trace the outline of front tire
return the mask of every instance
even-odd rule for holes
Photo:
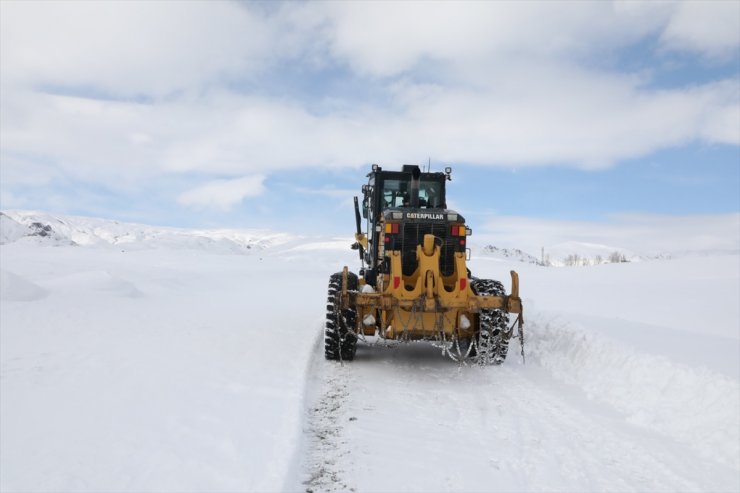
[[[503,363],[508,353],[509,340],[512,336],[508,313],[499,309],[483,309],[478,316],[478,362],[482,365],[499,365]],[[506,294],[503,284],[496,280],[476,279],[471,282],[471,288],[477,295],[492,296],[505,296]]]
[[[351,307],[343,310],[340,305],[340,297],[342,286],[342,273],[337,273],[330,276],[327,301],[327,308],[325,327],[325,359],[330,360],[353,360],[356,351],[357,337],[355,330],[357,315],[355,308]],[[357,290],[358,284],[358,279],[356,275],[348,272],[347,285],[348,290]]]

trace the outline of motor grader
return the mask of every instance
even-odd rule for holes
[[[423,172],[417,165],[404,165],[400,171],[386,171],[374,164],[367,184],[362,187],[362,217],[366,221],[363,233],[358,198],[354,197],[356,228],[354,248],[358,250],[362,266],[358,275],[349,271],[348,267],[330,277],[325,328],[325,358],[331,360],[353,360],[359,338],[369,336],[402,341],[431,340],[453,359],[476,361],[483,365],[500,364],[505,360],[514,324],[509,325],[509,314],[518,314],[519,337],[523,337],[522,326],[523,321],[518,276],[515,271],[511,271],[511,293],[507,295],[501,281],[474,278],[466,264],[469,257],[466,238],[473,233],[460,213],[446,208],[446,183],[451,180],[451,168],[446,168],[444,172]]]

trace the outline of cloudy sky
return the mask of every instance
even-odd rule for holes
[[[481,2],[304,2],[152,1],[4,1],[0,5],[0,207],[97,216],[162,225],[260,227],[301,232],[349,233],[353,227],[351,197],[359,190],[371,162],[392,169],[403,163],[432,163],[432,168],[454,167],[449,200],[481,233],[516,233],[519,223],[546,231],[592,231],[592,240],[608,240],[616,230],[626,236],[672,224],[720,227],[702,236],[726,233],[723,242],[738,247],[740,233],[740,2],[605,1]]]

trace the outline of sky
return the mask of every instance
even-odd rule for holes
[[[708,248],[740,248],[740,1],[315,2],[33,1],[0,1],[0,207],[102,217],[166,226],[262,228],[306,234],[350,234],[353,229],[352,196],[358,193],[372,162],[393,170],[405,163],[454,168],[447,202],[462,213],[482,238],[508,246],[549,244],[577,237],[583,241],[624,243],[636,234],[652,234],[654,250],[671,238]]]

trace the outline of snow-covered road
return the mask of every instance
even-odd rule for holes
[[[553,290],[561,308],[589,313],[599,304],[601,317],[569,311],[528,310],[527,364],[523,364],[516,341],[504,366],[491,368],[459,364],[443,357],[440,350],[427,343],[391,344],[372,338],[360,345],[353,363],[324,362],[320,340],[315,350],[308,404],[302,486],[311,491],[666,491],[740,491],[740,387],[737,380],[738,340],[732,337],[735,311],[731,302],[711,314],[683,314],[671,309],[683,291],[701,279],[713,279],[713,291],[726,301],[737,295],[738,284],[725,268],[737,268],[736,257],[718,259],[694,259],[635,266],[611,266],[598,270],[547,272],[533,268],[525,276],[533,285],[531,300],[555,283],[548,275],[582,286],[570,290],[570,299]],[[652,290],[651,303],[624,309],[625,299]],[[667,286],[666,271],[680,266],[672,286]],[[588,278],[600,280],[599,298],[587,292],[595,286]],[[668,327],[637,322],[629,318],[664,321]],[[707,321],[727,320],[707,328]],[[628,294],[618,295],[634,283]]]
[[[461,365],[440,356],[439,350],[421,342],[389,348],[361,344],[355,362],[344,364],[323,362],[321,350],[315,352],[316,387],[309,402],[303,485],[313,491],[492,491],[734,491],[740,486],[736,468],[715,458],[708,458],[686,443],[630,423],[614,408],[592,400],[578,387],[560,382],[533,360],[524,366],[516,356],[497,369]]]
[[[504,366],[492,368],[460,365],[442,356],[439,349],[422,342],[386,348],[379,340],[360,345],[355,362],[342,365],[322,359],[322,322],[329,274],[358,261],[344,239],[322,239],[243,249],[243,240],[216,244],[193,233],[185,241],[139,242],[137,232],[111,236],[103,223],[87,229],[69,222],[75,234],[129,238],[124,243],[75,246],[53,239],[23,238],[0,246],[0,491],[139,492],[292,491],[740,491],[740,307],[740,256],[734,253],[577,268],[545,268],[487,257],[474,258],[471,267],[479,277],[506,278],[511,267],[520,272],[527,320],[527,363],[522,366],[516,341]]]

